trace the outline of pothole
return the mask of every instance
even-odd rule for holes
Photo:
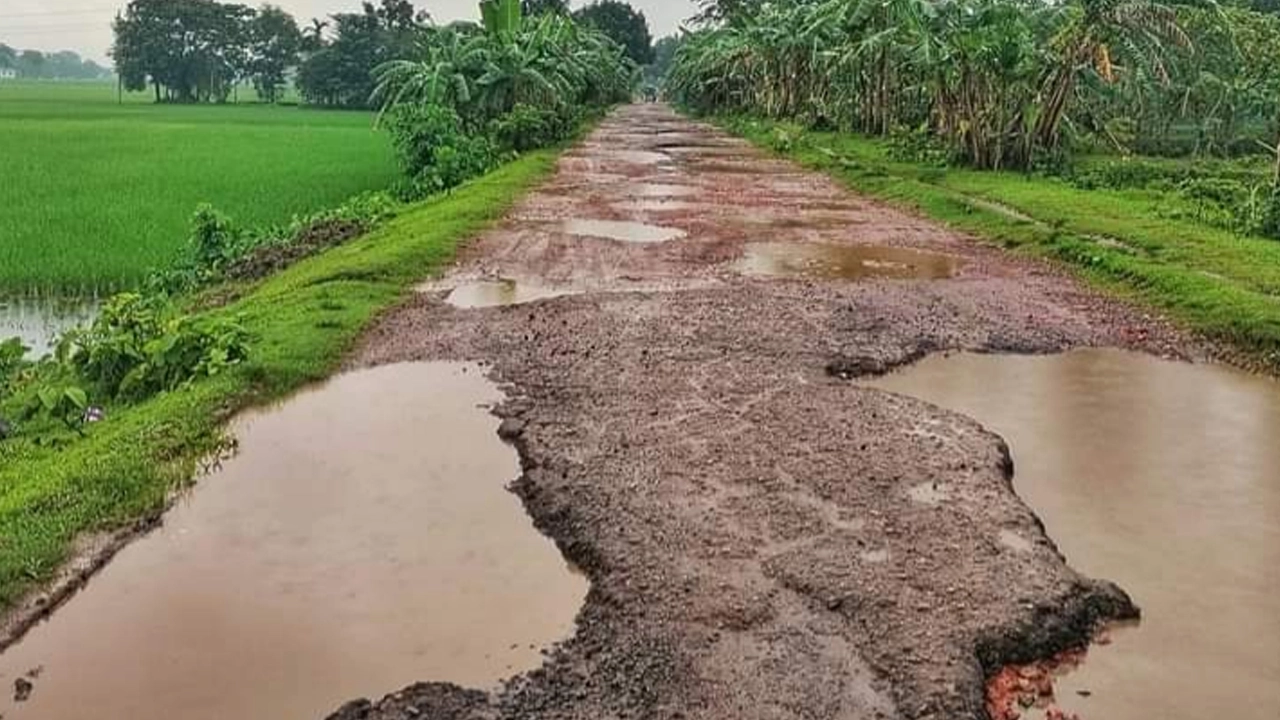
[[[573,290],[562,288],[553,288],[511,278],[469,281],[458,284],[451,289],[445,299],[448,304],[463,309],[470,309],[514,305],[573,294]]]
[[[952,256],[903,248],[880,246],[858,246],[816,243],[761,242],[748,244],[736,267],[742,273],[755,276],[806,277],[820,279],[840,279],[853,280],[867,278],[915,279],[940,279],[953,277],[963,262]]]
[[[517,498],[504,487],[521,473],[515,451],[497,437],[498,420],[484,408],[502,397],[476,364],[413,363],[352,372],[268,410],[245,414],[234,423],[241,450],[169,512],[161,529],[129,546],[77,596],[0,657],[0,675],[7,685],[41,667],[25,703],[0,696],[0,713],[11,720],[69,719],[142,720],[320,717],[352,697],[379,696],[425,678],[484,688],[542,664],[541,649],[568,636],[586,591],[587,581],[571,571],[553,544],[536,531]]]
[[[572,219],[564,222],[562,226],[564,232],[575,235],[595,237],[635,243],[658,243],[682,238],[687,234],[681,229],[637,222],[590,219]]]
[[[1066,676],[1051,678],[1056,717],[1138,720],[1153,717],[1273,719],[1280,716],[1280,554],[1280,382],[1219,366],[1175,362],[1114,350],[1083,350],[1045,357],[974,355],[935,356],[867,384],[916,397],[975,419],[1007,440],[1016,464],[1013,487],[1038,516],[1072,567],[1089,576],[1113,580],[1130,594],[1142,612],[1142,622],[1090,647],[1087,660]],[[1018,550],[1027,540],[1002,532],[999,541]],[[1022,718],[1046,716],[1025,710]]]

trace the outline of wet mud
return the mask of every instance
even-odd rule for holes
[[[570,635],[587,583],[535,529],[506,485],[520,474],[517,454],[498,437],[499,420],[486,409],[503,398],[478,365],[455,363],[396,364],[342,375],[279,406],[243,416],[233,424],[240,451],[169,512],[162,527],[128,547],[79,594],[0,657],[0,683],[16,692],[0,697],[0,714],[8,720],[141,720],[321,717],[355,695],[391,691],[426,676],[483,689],[542,663],[542,649]]]
[[[1075,669],[1056,679],[1055,705],[1065,713],[1096,720],[1226,717],[1259,720],[1280,716],[1280,540],[1280,383],[1220,366],[1168,362],[1137,354],[1091,349],[1042,358],[983,356],[934,357],[875,382],[875,386],[907,394],[971,416],[1009,441],[1015,466],[1014,487],[1041,519],[1072,567],[1120,582],[1142,609],[1141,623],[1110,631]]]
[[[1009,256],[932,223],[858,196],[827,179],[761,153],[658,105],[622,108],[561,160],[556,176],[465,248],[449,277],[525,277],[582,292],[513,307],[459,311],[437,294],[419,294],[379,320],[348,364],[354,368],[420,360],[486,361],[509,395],[497,408],[523,467],[516,489],[536,524],[591,581],[574,633],[536,670],[512,678],[497,692],[474,692],[427,675],[391,696],[353,701],[331,716],[342,720],[426,717],[592,719],[986,718],[987,680],[1009,664],[1044,659],[1083,643],[1105,622],[1137,617],[1137,607],[1120,587],[1070,568],[1034,513],[1012,490],[1012,461],[1004,439],[963,414],[855,382],[940,352],[1051,353],[1080,347],[1111,346],[1182,357],[1200,351],[1160,321],[1090,292],[1049,265]],[[949,269],[891,278],[751,275],[738,267],[754,243],[825,244],[879,253],[882,247],[946,258]],[[675,228],[683,235],[660,243],[607,242],[566,231],[565,223],[583,218]],[[664,153],[671,159],[645,165],[614,158],[618,150]],[[645,196],[679,198],[678,211],[634,203]]]

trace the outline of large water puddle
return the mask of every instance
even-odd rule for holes
[[[571,219],[563,223],[564,232],[575,235],[603,238],[625,242],[644,243],[666,242],[684,237],[686,233],[681,229],[637,222],[590,219]]]
[[[1117,351],[1091,350],[1046,357],[960,355],[933,358],[870,384],[921,398],[975,418],[1008,440],[1015,460],[1015,489],[1041,518],[1072,566],[1087,574],[1116,581],[1131,594],[1144,613],[1140,625],[1115,632],[1109,645],[1091,647],[1083,666],[1058,681],[1058,705],[1088,720],[1202,720],[1209,718],[1272,720],[1280,716],[1280,383],[1216,366],[1182,364]]]
[[[821,279],[861,279],[865,278],[936,279],[951,277],[959,268],[962,261],[952,256],[909,249],[883,246],[865,246],[810,243],[761,242],[747,244],[742,258],[736,266],[739,271],[749,275],[779,277],[805,277]]]
[[[50,352],[61,334],[74,327],[90,322],[97,315],[99,303],[95,298],[71,298],[56,296],[0,296],[0,342],[17,336],[36,356]]]
[[[476,366],[420,362],[351,373],[267,411],[248,414],[234,424],[240,451],[168,514],[162,529],[128,547],[87,588],[0,658],[0,681],[6,688],[34,669],[34,691],[24,704],[0,696],[0,712],[6,720],[194,720],[319,718],[354,696],[379,696],[425,678],[484,688],[541,663],[540,649],[569,635],[587,583],[569,569],[553,544],[534,529],[519,501],[503,487],[519,474],[517,455],[496,437],[497,419],[484,408],[501,397]]]

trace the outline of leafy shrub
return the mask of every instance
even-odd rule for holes
[[[887,154],[889,158],[901,162],[920,163],[935,167],[944,167],[949,163],[951,153],[946,144],[926,126],[912,128],[895,128],[888,137]]]
[[[28,349],[17,337],[0,342],[0,396],[2,396],[19,374],[29,363],[25,358]]]
[[[1082,170],[1078,170],[1069,178],[1074,185],[1082,189],[1129,189],[1134,188],[1169,189],[1188,178],[1184,169],[1161,163],[1133,158],[1123,158],[1092,164]]]
[[[88,395],[85,390],[74,384],[46,384],[36,388],[21,417],[26,420],[42,416],[55,420],[72,429],[78,429],[83,422],[85,414],[89,407]]]
[[[517,104],[509,113],[490,121],[488,131],[500,148],[523,152],[553,145],[564,140],[572,135],[575,122],[570,113],[548,108],[540,108],[525,104]]]
[[[85,380],[94,384],[105,394],[116,398],[139,399],[161,391],[174,389],[196,378],[216,375],[247,358],[249,334],[236,322],[174,315],[172,308],[159,298],[126,293],[110,299],[95,322],[87,328],[72,331],[65,336],[58,351]]]
[[[188,251],[191,259],[198,267],[213,272],[219,269],[242,253],[246,244],[246,234],[235,228],[228,217],[207,204],[200,204],[192,217]]]
[[[1271,188],[1265,194],[1261,206],[1257,228],[1258,233],[1269,238],[1280,240],[1280,184]]]
[[[469,135],[464,132],[460,118],[452,109],[433,104],[399,106],[388,115],[388,125],[403,169],[409,180],[398,190],[402,196],[408,198],[422,197],[455,187],[470,178],[485,173],[499,163],[499,154],[492,140],[484,135]]]

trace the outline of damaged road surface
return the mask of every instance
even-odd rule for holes
[[[523,474],[514,486],[537,525],[591,581],[573,636],[553,649],[544,665],[492,692],[427,681],[379,700],[354,700],[332,716],[341,720],[549,718],[849,718],[985,718],[984,682],[1004,665],[1041,659],[1085,642],[1100,622],[1135,617],[1138,610],[1119,587],[1072,571],[1011,485],[1012,465],[1005,442],[971,419],[910,398],[850,382],[946,350],[1043,354],[1083,346],[1112,346],[1175,355],[1186,345],[1172,330],[1088,291],[1045,265],[1020,259],[871,200],[658,105],[624,107],[563,159],[554,178],[471,244],[451,273],[381,320],[351,362],[353,368],[409,361],[484,361],[504,391],[502,432],[519,450]],[[536,294],[497,293],[508,302],[448,302],[450,292],[479,283],[537,287]],[[768,251],[768,272],[753,259]]]

